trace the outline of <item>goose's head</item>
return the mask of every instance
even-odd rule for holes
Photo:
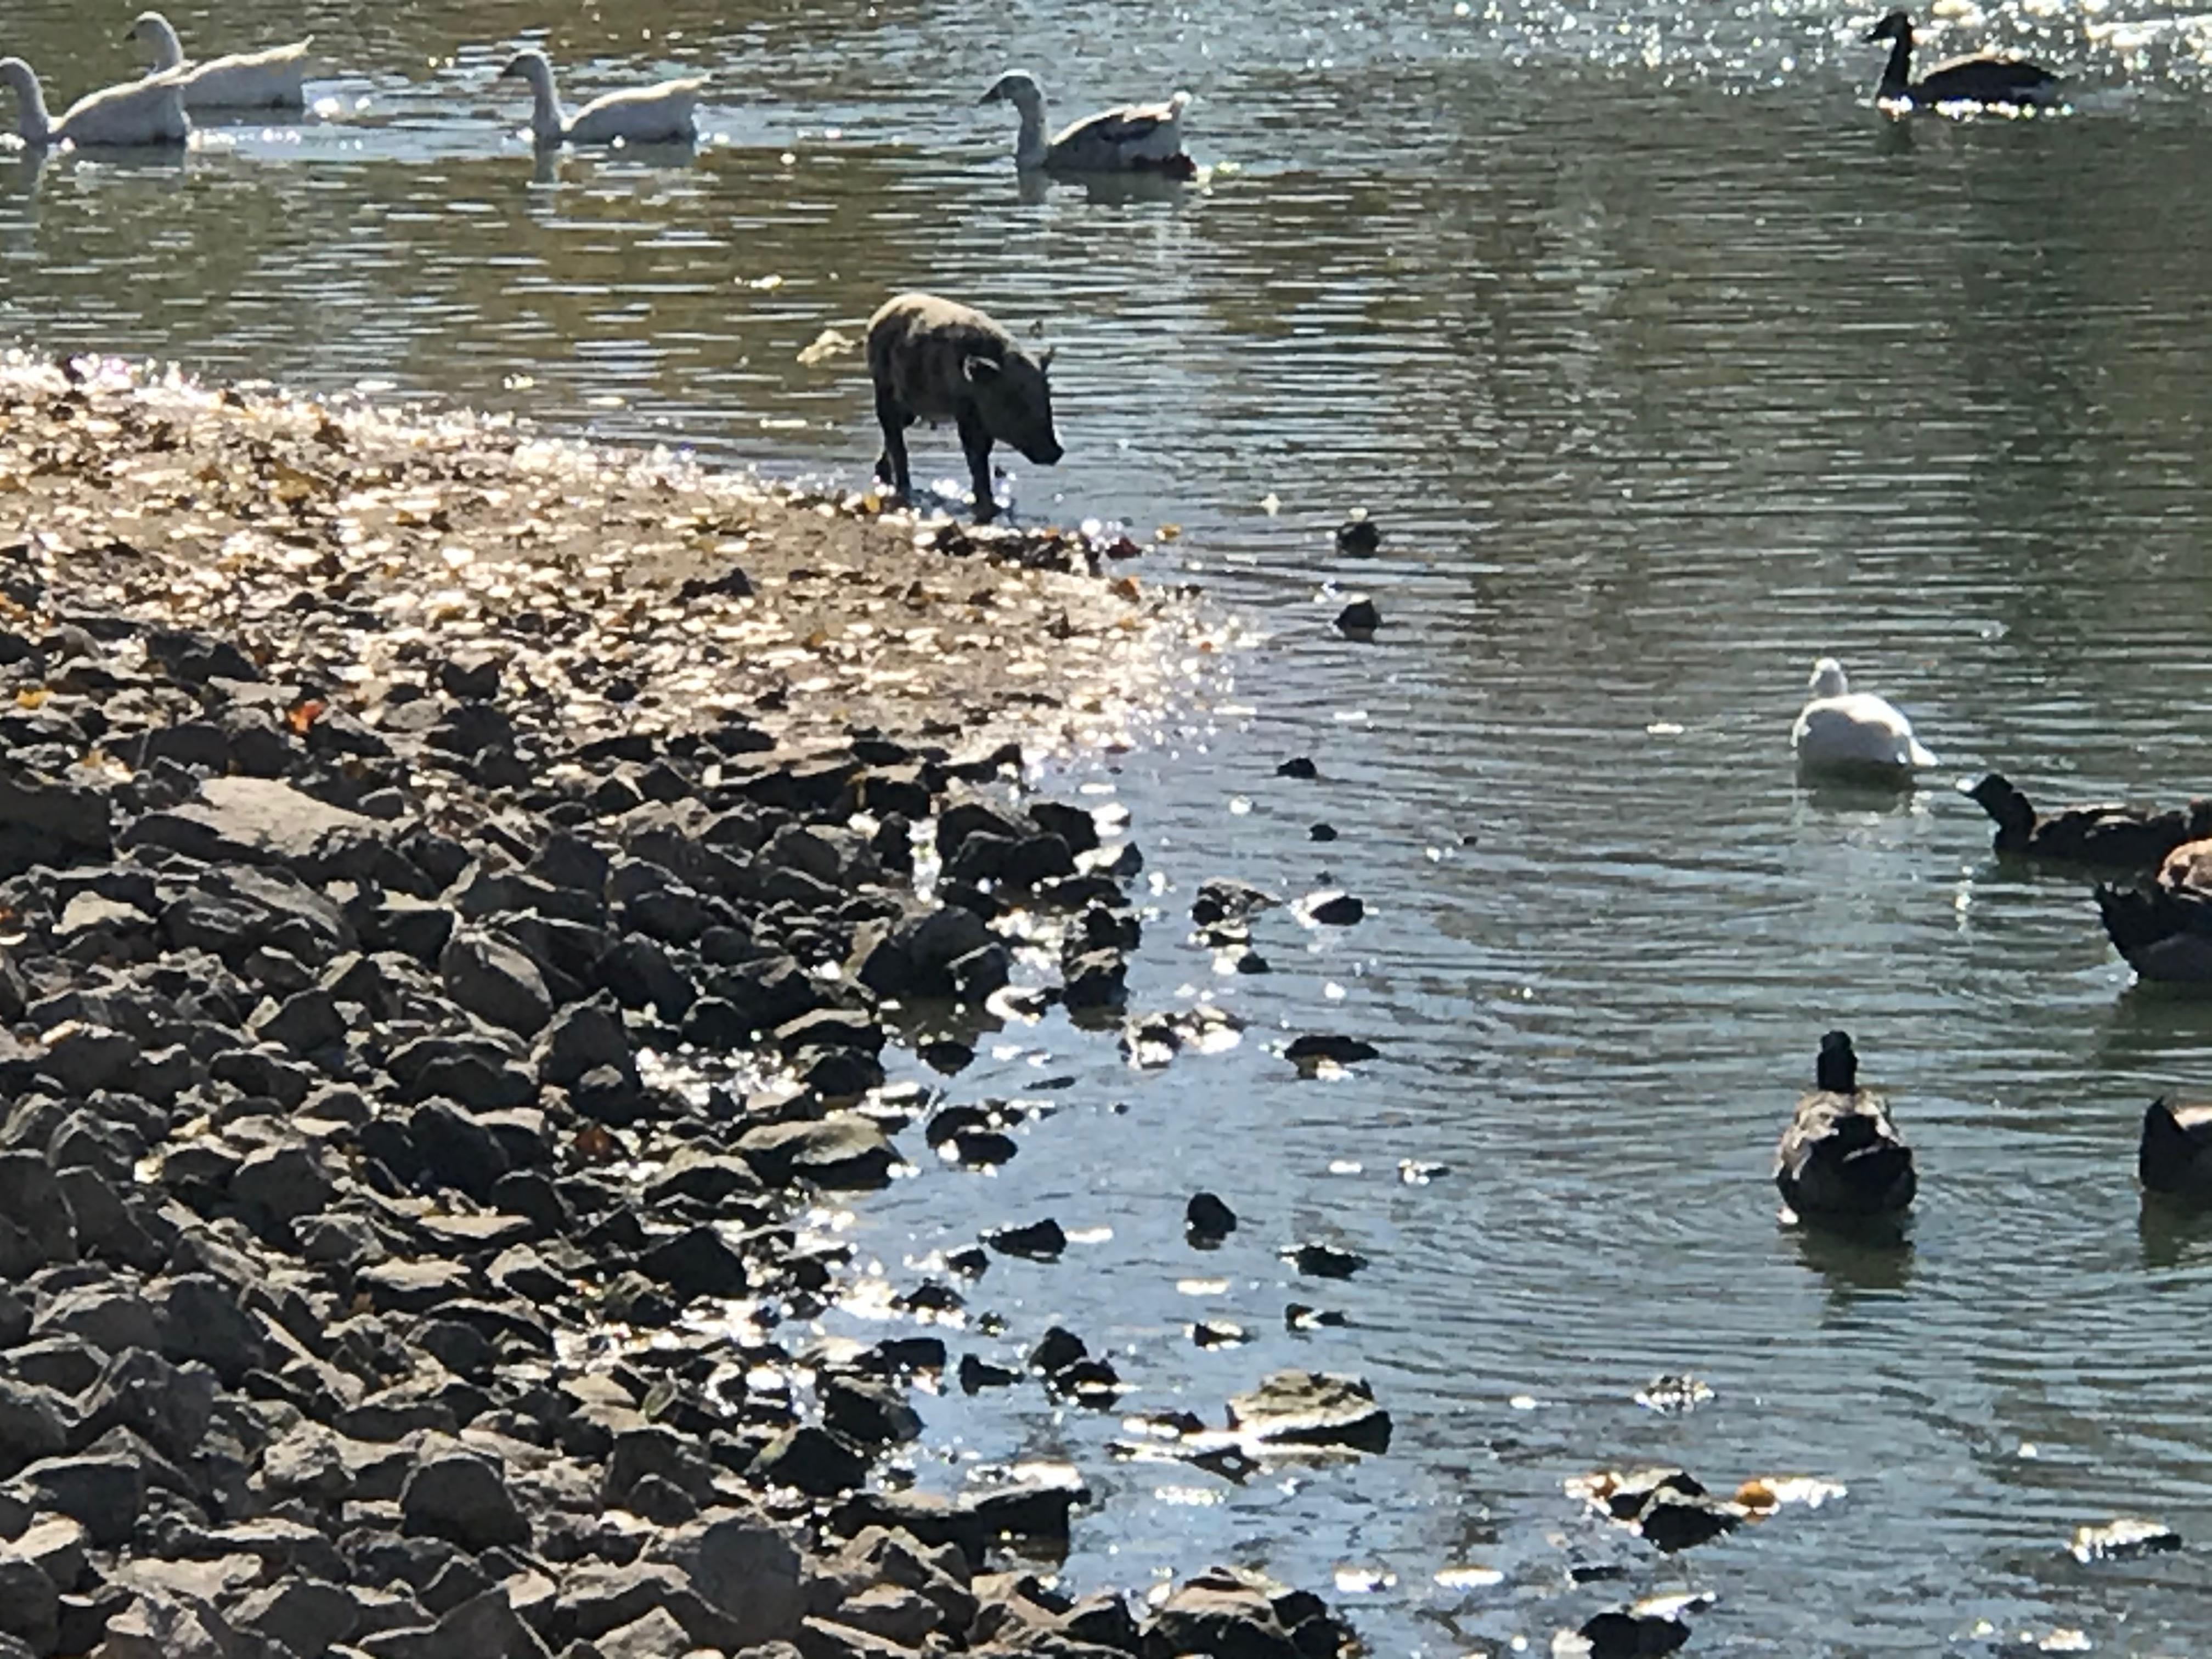
[[[1869,32],[1864,39],[1869,42],[1903,40],[1910,41],[1912,33],[1909,15],[1902,9],[1889,12]]]
[[[1823,1091],[1850,1094],[1856,1091],[1856,1055],[1849,1034],[1838,1030],[1823,1035],[1816,1063],[1816,1086]]]
[[[1816,660],[1808,683],[1808,688],[1815,697],[1829,698],[1844,696],[1848,690],[1848,681],[1840,662],[1837,659],[1825,657]]]
[[[0,60],[0,86],[5,86],[27,101],[38,92],[38,85],[34,72],[27,63],[20,58],[10,57]]]
[[[1012,102],[1018,109],[1041,104],[1044,100],[1042,88],[1033,76],[1027,72],[1017,70],[1006,73],[983,94],[978,103],[986,104],[1003,101]]]
[[[550,62],[543,52],[534,48],[527,48],[516,52],[500,70],[495,79],[520,79],[535,87],[550,84],[552,78]]]

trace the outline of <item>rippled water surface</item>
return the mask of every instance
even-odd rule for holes
[[[859,365],[797,356],[898,286],[938,287],[1050,336],[1067,462],[1015,480],[1023,512],[1183,526],[1145,578],[1196,578],[1266,637],[1163,742],[1069,777],[1126,802],[1159,893],[1135,983],[1142,1005],[1212,996],[1252,1023],[1243,1048],[1141,1075],[1057,1023],[1006,1033],[949,1092],[1061,1101],[995,1177],[934,1170],[859,1207],[852,1237],[902,1285],[927,1252],[1005,1219],[1112,1230],[1054,1267],[1000,1261],[973,1293],[1008,1333],[952,1332],[955,1347],[1000,1356],[1056,1318],[1113,1350],[1137,1405],[1200,1410],[1283,1364],[1360,1371],[1397,1419],[1388,1456],[1245,1481],[1107,1456],[1114,1417],[1051,1411],[1034,1391],[930,1401],[932,1483],[975,1461],[1072,1456],[1097,1492],[1067,1569],[1084,1585],[1227,1558],[1321,1583],[1339,1570],[1379,1652],[1503,1651],[1628,1594],[1711,1589],[1695,1650],[1914,1655],[2078,1628],[2104,1652],[2200,1652],[2208,1573],[2194,1555],[2085,1571],[2060,1550],[2075,1523],[2148,1512],[2212,1546],[2212,1234],[2143,1216],[2131,1174],[2135,1127],[2154,1092],[2212,1085],[2212,1007],[2132,990],[2077,880],[1997,870],[1979,810],[1939,785],[1902,800],[1801,790],[1786,746],[1809,659],[1828,651],[1910,710],[1951,778],[1999,765],[2039,794],[2179,796],[2210,788],[2212,131],[2203,19],[2049,3],[1955,21],[1938,45],[2029,48],[2075,76],[2075,112],[2055,120],[1891,123],[1872,111],[1871,9],[1116,3],[349,7],[239,3],[172,9],[188,42],[219,49],[312,26],[328,71],[305,124],[211,131],[183,161],[0,157],[0,337],[173,358],[197,372],[453,400],[858,483],[876,447]],[[1828,1026],[1847,1025],[1921,1154],[1923,1192],[1909,1254],[1819,1247],[1778,1227],[1766,1171],[1771,1140]],[[1017,186],[1009,117],[973,100],[1017,61],[1078,106],[1188,88],[1205,185],[1160,192]],[[1841,1480],[1850,1496],[1658,1565],[1582,1522],[1559,1484],[1595,1462],[1667,1458],[1721,1486],[1775,1469]],[[534,169],[499,54],[542,27],[575,95],[679,69],[712,75],[708,137],[696,155],[571,156]],[[1208,873],[1358,892],[1370,915],[1349,931],[1262,923],[1270,977],[1224,977],[1183,934],[1190,891]],[[39,64],[56,104],[132,66],[105,9],[10,0],[0,45]],[[1302,1081],[1266,1045],[1311,1028],[1370,1036],[1384,1058],[1336,1081]],[[1182,1202],[1199,1185],[1225,1194],[1247,1224],[1212,1257],[1182,1243]],[[1274,1247],[1322,1236],[1374,1258],[1348,1285],[1296,1279]],[[1656,1418],[1631,1396],[1669,1370],[1705,1376],[1718,1397],[1688,1418]],[[1371,645],[1336,638],[1337,584],[1372,593],[1388,624]],[[1380,557],[1341,558],[1328,532],[1357,504],[1384,528]],[[1182,1332],[1198,1316],[1245,1323],[1253,1345],[1200,1352]],[[1286,1334],[1286,1301],[1345,1309],[1348,1328]],[[1571,1587],[1568,1563],[1620,1559],[1627,1580]],[[1498,1567],[1494,1589],[1442,1589],[1440,1567]],[[959,471],[949,434],[917,444],[932,477]],[[1400,1184],[1401,1158],[1449,1165],[1431,1185]],[[1321,781],[1273,776],[1291,754],[1314,757]]]

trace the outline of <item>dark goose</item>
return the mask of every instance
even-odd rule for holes
[[[1923,109],[1952,102],[2001,106],[2022,106],[2048,103],[2056,97],[2059,77],[2053,70],[2028,61],[1984,55],[1961,58],[1942,63],[1917,82],[1909,78],[1914,33],[1908,13],[1899,9],[1886,15],[1866,37],[1869,41],[1888,40],[1893,44],[1878,91],[1878,102],[1908,103]]]

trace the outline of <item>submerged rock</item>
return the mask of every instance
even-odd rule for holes
[[[1222,1243],[1237,1226],[1237,1218],[1226,1202],[1210,1192],[1201,1191],[1193,1195],[1186,1206],[1185,1225],[1187,1241],[1200,1249],[1213,1249]]]
[[[1230,1425],[1261,1443],[1281,1445],[1340,1446],[1373,1453],[1387,1450],[1391,1433],[1391,1419],[1375,1401],[1371,1387],[1362,1379],[1342,1375],[1291,1370],[1272,1373],[1254,1390],[1230,1397]]]
[[[2083,1525],[2076,1529],[2069,1545],[2069,1553],[2083,1564],[2180,1550],[2183,1542],[2177,1533],[2161,1522],[2139,1518],[2122,1518],[2100,1525]]]

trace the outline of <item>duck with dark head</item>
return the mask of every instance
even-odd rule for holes
[[[1856,1054],[1848,1034],[1833,1030],[1823,1036],[1816,1064],[1815,1090],[1801,1097],[1777,1149],[1773,1176],[1790,1218],[1830,1223],[1899,1217],[1909,1207],[1917,1190],[1913,1154],[1896,1130],[1882,1096],[1857,1087]]]
[[[1917,82],[1910,78],[1914,36],[1910,15],[1902,9],[1890,12],[1866,36],[1868,42],[1889,41],[1891,51],[1878,91],[1877,102],[1929,110],[1942,105],[1974,105],[2007,109],[2048,105],[2057,100],[2060,78],[2053,70],[2025,60],[1987,55],[1958,58],[1940,64]]]

